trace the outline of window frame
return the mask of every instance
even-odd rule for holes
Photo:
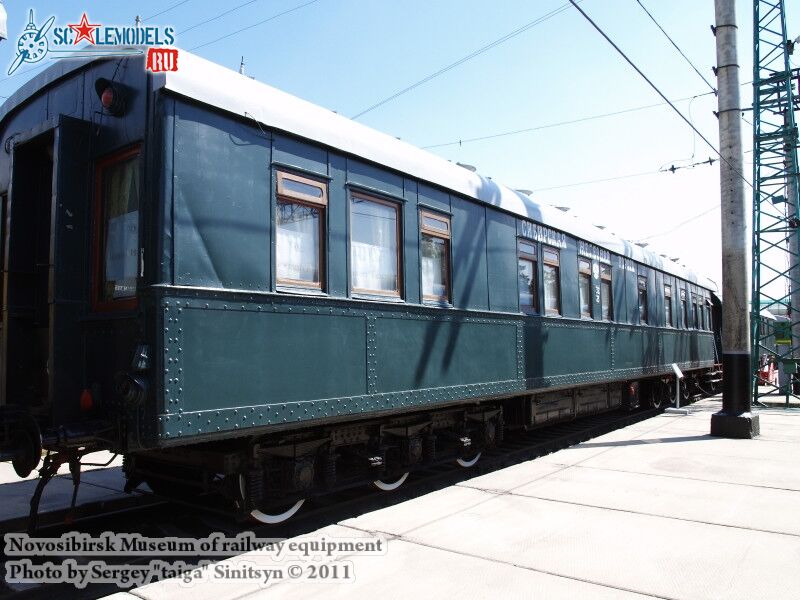
[[[601,261],[599,265],[601,293],[600,308],[600,319],[607,322],[614,322],[613,289],[613,278],[612,265]],[[602,290],[605,285],[608,285],[609,294],[608,295],[608,319],[603,318],[603,311]]]
[[[526,314],[536,315],[540,314],[539,305],[539,296],[540,290],[538,265],[539,261],[538,255],[539,251],[538,244],[525,238],[518,238],[517,243],[517,267],[519,267],[519,262],[524,261],[531,264],[534,281],[535,292],[533,295],[533,305],[523,305],[520,299],[519,274],[518,272],[517,291],[517,297],[520,311]],[[523,244],[529,246],[535,250],[533,254],[522,249]]]
[[[105,228],[105,205],[103,195],[103,173],[107,169],[132,158],[141,156],[142,144],[138,143],[104,156],[96,160],[94,166],[94,205],[93,209],[94,217],[92,248],[91,307],[92,311],[100,313],[130,311],[138,309],[138,286],[142,267],[140,254],[141,250],[142,200],[142,187],[143,163],[139,163],[139,204],[138,208],[139,216],[138,224],[137,259],[136,290],[132,296],[107,300],[101,299],[101,281],[104,281]]]
[[[452,303],[452,281],[451,266],[452,224],[450,216],[436,213],[428,209],[420,209],[419,214],[420,238],[420,291],[422,295],[423,302],[442,303]],[[422,257],[422,238],[423,234],[445,240],[445,296],[437,296],[429,294],[425,294],[422,288],[422,271],[421,267]],[[429,227],[425,225],[425,218],[429,218],[447,225],[447,231],[442,230]],[[398,236],[398,245],[400,244],[400,240]]]
[[[582,319],[594,319],[593,313],[594,315],[592,292],[592,263],[591,259],[580,256],[578,258],[578,285],[580,315]],[[588,280],[589,289],[588,290],[588,302],[589,312],[585,313],[582,309],[580,296],[581,292],[581,283]]]
[[[673,320],[672,291],[672,283],[665,283],[664,286],[665,310],[665,321],[667,327],[671,328],[673,327],[672,318]]]
[[[328,184],[310,177],[276,169],[276,199],[275,234],[276,238],[275,257],[275,276],[276,288],[285,287],[297,289],[302,288],[324,292],[327,272],[326,258],[327,254],[327,236]],[[277,233],[278,229],[277,216],[278,207],[281,203],[288,204],[294,204],[318,209],[320,213],[318,236],[319,248],[319,281],[311,282],[280,277],[277,272],[278,268]],[[292,190],[287,190],[284,184],[285,179],[318,188],[322,191],[322,198],[316,197]]]
[[[557,309],[548,308],[545,304],[547,295],[544,289],[545,285],[544,276],[542,278],[543,303],[544,313],[547,316],[562,316],[562,305],[560,273],[560,250],[551,246],[541,245],[542,261],[542,268],[548,267],[554,267],[556,271],[556,281],[557,291],[556,295],[557,303]],[[555,253],[556,259],[554,260],[545,258],[547,252]]]
[[[698,299],[698,295],[692,291],[691,296],[692,313],[693,321],[693,329],[698,330],[702,329],[701,325],[700,316],[700,309]]]
[[[357,190],[351,190],[349,195],[348,204],[349,225],[348,246],[349,274],[350,290],[351,294],[384,297],[388,299],[404,300],[403,258],[402,214],[402,206],[399,202],[385,199]],[[385,205],[395,210],[396,214],[396,238],[397,242],[396,257],[397,273],[396,290],[392,291],[364,289],[353,287],[352,239],[352,212],[354,199]]]
[[[637,290],[638,316],[638,325],[649,325],[648,295],[647,284],[647,275],[637,275]],[[641,302],[644,297],[644,303]]]

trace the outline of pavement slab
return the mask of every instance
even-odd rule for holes
[[[761,436],[753,440],[730,440],[708,436],[711,414],[720,408],[719,398],[693,404],[690,415],[664,414],[553,454],[469,479],[453,486],[343,521],[308,535],[325,533],[342,537],[381,536],[389,549],[384,556],[345,556],[323,563],[353,565],[355,582],[334,584],[276,580],[266,587],[255,582],[185,587],[171,579],[117,595],[113,600],[281,598],[404,598],[412,597],[517,598],[665,598],[673,600],[800,599],[800,469],[800,410],[761,409]],[[225,560],[231,566],[259,559],[250,553]]]

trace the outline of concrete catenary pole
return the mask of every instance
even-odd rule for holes
[[[735,0],[715,0],[715,28],[717,61],[719,126],[720,148],[722,260],[722,303],[723,406],[721,411],[711,416],[711,435],[735,438],[751,438],[759,433],[758,415],[751,414],[751,385],[750,306],[752,250],[751,225],[751,208],[745,197],[742,154],[739,82],[739,66],[737,60],[737,28],[735,14]]]

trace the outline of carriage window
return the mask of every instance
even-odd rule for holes
[[[643,276],[638,276],[638,293],[639,315],[639,320],[640,324],[648,324],[647,291],[647,279]]]
[[[692,294],[692,308],[693,326],[696,330],[701,328],[700,320],[700,316],[698,302],[698,298],[696,294]]]
[[[560,280],[559,251],[554,248],[543,246],[543,269],[544,291],[544,303],[545,313],[549,315],[561,315],[560,298]]]
[[[448,301],[450,297],[450,275],[449,271],[450,243],[450,218],[425,212],[421,212],[421,259],[423,300],[429,300]]]
[[[591,275],[591,261],[579,257],[579,296],[581,317],[586,318],[592,318]]]
[[[665,284],[664,286],[665,308],[665,321],[667,327],[672,327],[672,302],[671,285]]]
[[[520,241],[518,249],[518,272],[519,284],[518,282],[520,308],[523,312],[532,313],[538,312],[538,294],[537,283],[538,279],[537,266],[537,248],[535,244],[525,241]]]
[[[99,162],[96,168],[97,209],[98,213],[96,238],[97,270],[95,277],[96,285],[95,308],[134,308],[139,258],[139,204],[140,200],[139,151],[138,147],[117,154]]]
[[[688,328],[688,308],[686,294],[686,290],[680,290],[681,316],[682,326],[684,329]]]
[[[711,306],[711,302],[708,298],[704,299],[705,307],[706,320],[705,321],[707,330],[713,330]]]
[[[613,306],[612,283],[612,274],[611,267],[612,266],[600,263],[601,293],[601,318],[604,320],[609,321],[613,320]]]
[[[400,297],[400,287],[399,206],[393,203],[368,197],[354,192],[351,198],[351,284],[353,291]]]
[[[324,252],[325,210],[327,206],[327,185],[305,177],[282,172],[277,172],[276,243],[276,276],[278,284],[284,284],[322,289],[324,262]]]

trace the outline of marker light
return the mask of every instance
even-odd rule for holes
[[[126,109],[126,93],[125,86],[116,82],[103,78],[98,78],[95,82],[95,90],[103,108],[106,112],[114,116],[122,116]]]
[[[91,391],[88,389],[84,389],[81,394],[80,399],[80,408],[82,411],[86,411],[90,410],[93,406],[93,397]]]
[[[102,106],[107,110],[111,108],[114,102],[114,90],[110,87],[106,87],[103,91],[100,97]]]

